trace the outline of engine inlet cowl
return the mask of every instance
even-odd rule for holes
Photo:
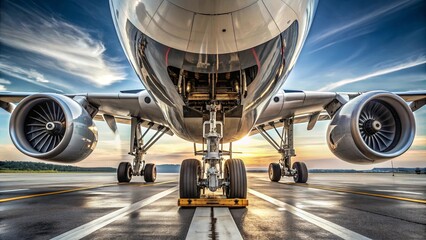
[[[69,163],[79,161],[87,157],[93,150],[97,143],[97,130],[91,117],[83,107],[73,100],[68,97],[57,94],[34,94],[22,100],[12,113],[10,121],[10,134],[12,141],[19,151],[31,157],[46,160]]]
[[[379,163],[390,159],[399,156],[409,149],[414,139],[415,133],[415,121],[413,113],[404,100],[398,96],[389,92],[379,91],[374,91],[363,94],[355,98],[343,106],[336,114],[333,118],[327,130],[327,140],[330,150],[338,157],[351,163],[364,164]]]

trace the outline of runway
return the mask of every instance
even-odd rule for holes
[[[308,184],[295,184],[289,179],[284,178],[278,183],[273,183],[268,180],[267,173],[249,173],[249,207],[237,209],[219,208],[177,208],[178,188],[178,174],[159,174],[156,184],[146,184],[137,176],[131,184],[116,184],[114,173],[80,173],[42,174],[0,174],[0,239],[156,239],[424,239],[426,235],[426,175],[411,175],[399,174],[394,177],[388,174],[310,174]]]

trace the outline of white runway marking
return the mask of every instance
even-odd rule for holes
[[[177,186],[159,193],[128,206],[115,211],[108,214],[104,216],[94,220],[81,226],[71,230],[52,239],[58,240],[59,239],[80,239],[111,223],[122,217],[156,201],[176,191],[178,188]]]
[[[423,193],[417,192],[406,191],[392,190],[376,190],[374,191],[384,192],[399,193],[407,194],[418,195],[424,195]]]
[[[216,224],[217,238],[221,240],[224,239],[242,240],[243,239],[231,214],[229,208],[225,208],[221,207],[222,208],[214,208],[214,216],[217,220]]]
[[[211,239],[230,240],[241,240],[243,239],[228,208],[197,207],[191,222],[191,224],[185,240]],[[213,238],[212,236],[216,236]]]
[[[211,208],[209,207],[197,207],[193,216],[186,238],[186,240],[190,240],[207,239],[211,233]]]
[[[248,192],[285,210],[297,216],[330,232],[343,239],[370,239],[366,237],[350,230],[319,217],[315,215],[293,206],[278,200],[268,196],[264,194],[251,189],[249,189]]]
[[[10,192],[25,191],[30,189],[13,189],[11,190],[1,190],[0,193],[6,193]]]

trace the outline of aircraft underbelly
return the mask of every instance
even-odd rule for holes
[[[186,140],[199,143],[203,141],[203,124],[208,116],[207,106],[214,101],[221,106],[221,118],[217,120],[223,122],[223,142],[235,141],[247,135],[251,130],[273,95],[280,90],[295,63],[307,34],[315,6],[315,1],[183,1],[177,0],[155,1],[121,1],[111,0],[111,8],[120,41],[132,66],[153,99],[160,108],[168,125],[176,135]]]

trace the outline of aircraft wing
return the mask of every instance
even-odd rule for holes
[[[117,93],[93,93],[71,94],[64,94],[80,103],[91,115],[94,120],[105,121],[114,132],[115,122],[117,123],[130,124],[132,116],[143,120],[142,126],[146,127],[151,126],[152,129],[157,129],[161,126],[167,128],[167,124],[159,108],[155,103],[150,95],[144,89],[139,91],[124,91]],[[12,112],[16,104],[26,97],[37,93],[21,92],[0,92],[0,107],[9,112]],[[172,134],[172,131],[167,131],[167,134]]]
[[[250,134],[251,135],[259,133],[256,127],[261,126],[266,130],[272,129],[274,127],[281,127],[283,124],[283,119],[293,118],[295,123],[308,123],[307,129],[310,130],[314,127],[317,121],[326,120],[330,120],[339,107],[359,96],[363,94],[363,92],[351,92],[347,93],[329,92],[299,91],[289,90],[284,90],[272,98],[268,106],[260,116]],[[393,93],[404,99],[407,102],[411,102],[410,107],[413,112],[425,105],[426,101],[426,92],[419,92],[397,92]]]

